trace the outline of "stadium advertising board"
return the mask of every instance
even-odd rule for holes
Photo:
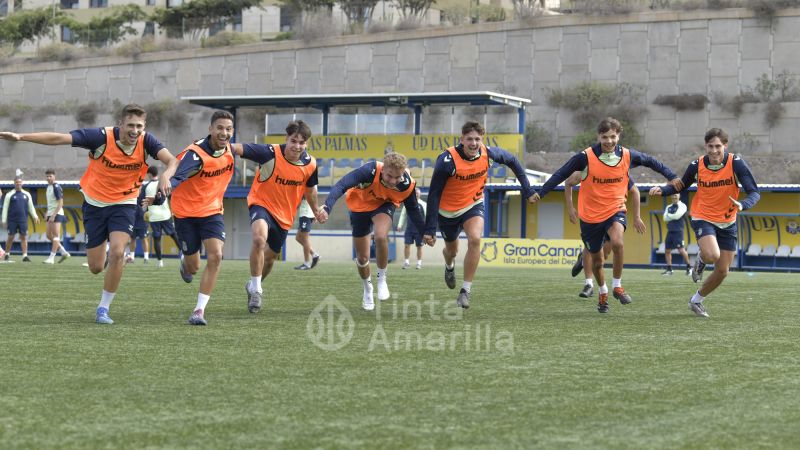
[[[347,158],[380,159],[388,152],[393,151],[404,154],[407,158],[428,159],[434,161],[437,156],[448,148],[457,145],[460,139],[460,135],[450,135],[430,134],[418,135],[405,134],[401,135],[313,135],[308,143],[308,151],[317,158]],[[484,143],[488,146],[502,148],[521,158],[523,141],[521,134],[489,134],[484,137]],[[281,143],[285,142],[285,136],[268,135],[263,137],[263,143]]]
[[[541,267],[554,268],[571,267],[582,250],[582,242],[578,240],[556,239],[533,239],[482,238],[481,247],[481,265],[515,267]]]

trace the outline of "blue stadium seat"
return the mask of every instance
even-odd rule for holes
[[[326,177],[330,176],[330,167],[327,165],[319,165],[317,166],[318,172],[318,177]]]
[[[364,164],[364,160],[361,158],[354,158],[352,161],[351,167],[356,168],[360,167]]]
[[[505,178],[506,176],[506,171],[507,167],[505,165],[501,165],[495,164],[493,167],[493,177],[501,178]]]
[[[336,160],[336,167],[343,168],[350,167],[350,162],[351,162],[349,158],[340,158]]]
[[[408,167],[411,168],[418,167],[419,165],[418,160],[415,158],[410,158],[406,161],[408,162]]]
[[[318,167],[322,166],[326,166],[328,165],[328,161],[324,158],[316,158],[317,164]]]
[[[434,163],[431,159],[427,158],[425,158],[421,160],[421,166],[423,162],[425,168],[429,168],[433,167]]]

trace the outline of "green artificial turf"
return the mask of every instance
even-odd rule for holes
[[[90,275],[77,256],[57,266],[43,265],[36,256],[33,263],[0,264],[0,447],[5,448],[545,448],[794,448],[800,440],[800,389],[797,274],[733,273],[706,302],[711,319],[693,317],[686,305],[696,286],[681,274],[663,278],[657,270],[625,270],[623,282],[635,301],[626,307],[612,299],[610,314],[596,313],[596,299],[578,299],[582,280],[570,278],[567,270],[479,269],[473,288],[472,308],[464,312],[454,308],[456,292],[443,285],[441,260],[430,257],[422,271],[390,265],[388,281],[394,297],[372,313],[361,311],[361,286],[353,264],[322,263],[312,271],[294,271],[289,263],[279,263],[265,285],[265,303],[260,315],[248,314],[244,289],[249,273],[246,261],[224,261],[219,281],[206,312],[208,327],[196,327],[185,324],[195,304],[199,278],[187,285],[180,280],[175,259],[161,269],[138,260],[127,268],[109,315],[117,322],[110,326],[94,325],[94,312],[102,286],[102,276]]]

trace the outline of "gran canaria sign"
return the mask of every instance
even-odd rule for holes
[[[533,240],[524,239],[482,238],[481,265],[497,266],[532,267],[571,267],[582,250],[582,242],[578,240],[553,239],[549,240],[537,239]]]
[[[330,135],[324,136],[318,135],[312,136],[308,143],[308,151],[317,158],[347,158],[380,159],[387,153],[392,151],[404,154],[407,158],[428,159],[434,161],[439,154],[448,148],[459,144],[460,135],[429,135]],[[523,147],[523,137],[519,134],[492,134],[484,136],[484,145],[491,147],[500,147],[521,158]],[[271,136],[263,136],[263,143],[281,143],[285,142],[285,136]]]

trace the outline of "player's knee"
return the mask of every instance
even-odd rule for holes
[[[356,262],[357,266],[363,268],[363,267],[367,267],[369,264],[369,258],[367,257],[359,256],[356,258]]]
[[[221,263],[223,257],[223,253],[220,249],[220,251],[207,252],[207,266],[214,267],[219,267]]]
[[[258,235],[254,235],[253,237],[252,244],[253,248],[263,251],[266,247],[266,236]]]
[[[471,236],[467,238],[467,241],[468,247],[477,248],[475,247],[479,248],[481,243],[481,238],[478,236]]]
[[[721,254],[717,251],[711,251],[709,252],[701,253],[702,261],[706,264],[713,264],[719,259],[720,255]]]
[[[388,246],[388,236],[386,235],[380,235],[376,234],[374,237],[375,245],[378,246],[378,245],[383,246]]]

